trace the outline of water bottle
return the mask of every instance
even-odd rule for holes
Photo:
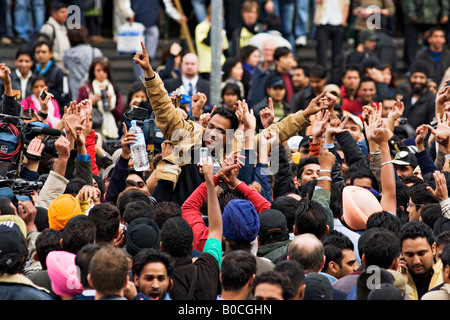
[[[147,155],[146,145],[144,135],[142,129],[137,125],[135,120],[131,120],[131,126],[129,132],[136,134],[137,141],[130,146],[131,152],[131,156],[133,160],[133,166],[136,171],[143,171],[149,169],[149,161]]]

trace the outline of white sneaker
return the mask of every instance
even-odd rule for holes
[[[298,46],[306,46],[307,42],[307,37],[305,36],[300,36],[296,38],[295,43]]]

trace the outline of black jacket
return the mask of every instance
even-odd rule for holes
[[[421,95],[414,105],[411,104],[412,95],[411,91],[406,94],[403,98],[403,102],[405,108],[403,116],[407,118],[409,123],[411,127],[415,129],[422,124],[428,124],[432,121],[435,116],[435,94],[428,90]]]

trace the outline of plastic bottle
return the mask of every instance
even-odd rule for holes
[[[137,141],[130,146],[134,169],[137,171],[143,171],[149,169],[149,162],[147,154],[146,145],[144,135],[142,129],[137,125],[135,120],[131,120],[131,126],[129,132],[136,134]]]

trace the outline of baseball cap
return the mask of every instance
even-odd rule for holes
[[[360,117],[357,116],[352,114],[348,114],[349,118],[349,120],[353,121],[355,123],[360,126],[361,130],[361,132],[364,128],[363,123]]]
[[[378,40],[378,37],[375,31],[371,29],[365,29],[361,31],[359,36],[360,40],[360,43],[364,43],[366,41],[371,40],[369,41],[374,41]]]
[[[392,160],[392,163],[399,165],[410,165],[414,168],[416,168],[418,164],[415,156],[413,153],[406,151],[399,151],[395,156],[394,160]]]
[[[285,86],[285,84],[282,78],[278,76],[274,76],[269,78],[268,79],[266,84],[266,88],[272,88],[278,86],[286,87]]]
[[[305,280],[305,287],[304,300],[333,300],[333,289],[331,284],[327,277],[318,273],[312,272],[306,275]]]
[[[269,209],[261,212],[259,215],[260,222],[259,235],[265,241],[274,239],[279,241],[284,240],[289,236],[289,232],[287,226],[287,222],[286,217],[281,211],[274,209]]]

